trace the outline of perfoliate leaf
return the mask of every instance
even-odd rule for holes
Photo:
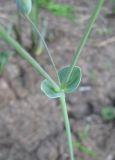
[[[42,81],[41,85],[41,89],[45,94],[46,95],[50,98],[57,98],[62,96],[63,92],[59,91],[59,92],[55,90],[55,89],[51,83],[46,79]]]
[[[69,93],[75,91],[75,90],[78,86],[80,84],[81,78],[81,71],[80,67],[76,66],[74,68],[68,81],[66,83],[66,79],[65,79],[67,76],[69,70],[69,66],[67,66],[65,67],[60,70],[59,70],[58,74],[60,79],[61,85],[61,90],[64,90],[65,93]]]

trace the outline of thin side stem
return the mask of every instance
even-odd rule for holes
[[[47,31],[47,23],[44,17],[42,17],[41,22],[41,27],[42,29],[41,34],[44,40],[45,40],[46,35]],[[43,52],[44,46],[44,44],[42,40],[41,39],[40,37],[39,40],[39,44],[36,50],[36,54],[39,55]]]
[[[49,56],[54,69],[59,83],[60,85],[60,80],[58,74],[58,70],[57,72],[56,66],[53,60],[52,56],[48,47],[43,37],[40,32],[36,26],[28,16],[26,16],[26,17],[31,24],[34,28],[37,33],[40,37],[43,42],[48,54],[48,56]]]
[[[34,0],[32,4],[32,9],[29,15],[30,18],[36,27],[38,27],[38,25],[39,21],[38,23],[39,15],[39,8],[37,0]],[[36,33],[35,29],[34,29],[32,24],[30,22],[31,32],[32,46],[33,47],[36,49],[38,46],[38,35]]]
[[[73,70],[73,69],[75,66],[81,53],[81,51],[83,48],[87,40],[93,26],[100,11],[104,2],[104,0],[98,0],[96,7],[91,16],[89,20],[89,22],[84,32],[83,37],[82,37],[78,47],[75,53],[71,62],[70,67],[68,74],[66,78],[67,78],[66,81],[66,83],[69,79]]]
[[[74,151],[72,141],[71,131],[70,126],[69,119],[67,111],[66,100],[65,99],[65,95],[61,96],[63,97],[60,97],[61,108],[63,113],[65,127],[66,129],[66,134],[68,143],[70,156],[70,160],[74,160]]]
[[[50,81],[55,88],[55,89],[59,90],[59,87],[58,86],[54,81],[47,73],[39,64],[36,60],[32,58],[28,52],[23,48],[22,49],[21,45],[17,42],[10,36],[9,35],[4,29],[1,24],[0,27],[0,37],[13,47],[25,60],[33,66],[36,71],[40,73],[43,77]]]

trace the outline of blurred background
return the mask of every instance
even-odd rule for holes
[[[41,76],[37,74],[31,66],[17,54],[18,53],[0,38],[0,160],[69,160],[68,150],[63,119],[58,100],[57,99],[51,100],[46,97],[40,90]],[[82,80],[80,85],[76,92],[67,95],[68,110],[71,126],[76,160],[115,160],[115,0],[106,0],[100,14],[93,28],[89,38],[83,50],[77,65],[81,67],[82,71]],[[51,52],[57,67],[59,69],[63,66],[68,65],[78,45],[89,18],[96,5],[96,0],[38,0],[33,0],[33,8],[30,17],[38,28],[45,39]],[[27,20],[17,12],[15,0],[0,0],[0,23],[4,25],[7,32],[23,46],[47,71],[53,78],[55,75],[50,60],[41,40],[37,37],[35,32]]]

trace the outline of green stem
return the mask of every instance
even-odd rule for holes
[[[39,12],[39,6],[37,0],[34,0],[32,5],[32,9],[30,15],[29,16],[32,21],[35,25],[37,28],[38,26]],[[32,43],[32,47],[34,47],[36,49],[38,46],[38,36],[36,34],[35,30],[34,30],[32,25],[30,23],[31,31],[31,35]]]
[[[100,11],[104,2],[104,0],[98,0],[96,7],[91,16],[89,20],[89,22],[84,32],[83,37],[82,37],[79,45],[74,55],[70,65],[70,70],[69,68],[68,74],[66,78],[67,78],[66,81],[66,83],[69,79],[73,70],[73,69],[75,66],[81,53],[81,51],[85,44],[87,40],[93,26]]]
[[[0,26],[0,37],[3,39],[15,49],[24,59],[28,61],[28,63],[30,63],[34,68],[38,72],[45,78],[49,81],[51,82],[51,83],[55,88],[55,89],[59,90],[59,87],[58,86],[54,81],[47,73],[39,64],[37,61],[35,61],[25,49],[21,47],[19,43],[15,41],[12,37],[9,36],[7,32],[6,32],[2,26],[1,24]]]
[[[47,23],[44,17],[42,17],[41,21],[41,25],[42,31],[41,29],[41,34],[44,40],[45,40],[45,39],[47,32]],[[41,38],[39,38],[39,44],[36,50],[36,55],[39,55],[43,52],[44,48],[44,44]]]
[[[26,16],[27,19],[31,24],[38,35],[41,39],[42,40],[47,52],[52,64],[57,77],[59,84],[60,86],[60,79],[58,75],[58,70],[57,72],[56,66],[54,62],[50,51],[43,37],[40,32],[36,26],[28,16]]]
[[[60,97],[61,108],[63,113],[64,121],[66,130],[66,134],[68,142],[69,147],[70,159],[70,160],[74,160],[74,151],[72,141],[71,131],[70,126],[69,119],[67,111],[66,100],[65,99],[65,95],[61,96],[63,97]]]

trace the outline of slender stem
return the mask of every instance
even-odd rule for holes
[[[67,111],[66,100],[65,99],[65,95],[61,96],[63,97],[60,97],[61,108],[63,113],[64,121],[66,130],[66,134],[68,142],[69,147],[70,159],[70,160],[74,160],[74,151],[72,141],[71,131],[70,126],[69,119]]]
[[[0,27],[0,37],[10,44],[24,59],[28,61],[28,63],[30,63],[34,68],[38,72],[45,78],[50,81],[55,88],[55,89],[59,90],[59,87],[58,86],[54,81],[47,73],[39,64],[36,60],[32,58],[28,52],[23,48],[22,49],[21,45],[17,42],[10,36],[9,35],[4,29],[1,24]]]
[[[70,65],[70,70],[69,68],[68,74],[66,78],[67,78],[66,81],[66,83],[69,79],[73,70],[73,69],[75,66],[81,53],[81,51],[85,44],[87,40],[93,26],[100,11],[104,2],[104,0],[98,0],[97,3],[96,7],[91,16],[89,20],[89,22],[84,32],[83,37],[82,37],[78,47],[74,55]]]
[[[44,40],[45,40],[47,29],[47,23],[44,17],[42,17],[41,22],[41,27],[42,29],[41,34]],[[41,39],[40,37],[39,40],[39,45],[36,50],[36,54],[39,55],[43,52],[44,46],[44,44],[42,40]]]
[[[36,27],[38,27],[39,12],[39,6],[37,0],[34,0],[32,4],[32,9],[29,15],[30,18]],[[36,33],[35,29],[34,29],[32,24],[30,22],[31,32],[32,46],[33,47],[35,47],[35,50],[38,46],[38,35]]]
[[[49,56],[54,69],[59,83],[60,85],[60,80],[58,74],[55,63],[54,62],[50,51],[43,37],[40,32],[36,26],[28,16],[25,17],[28,19],[28,20],[32,25],[37,33],[40,37],[43,42],[48,54],[48,56]]]

